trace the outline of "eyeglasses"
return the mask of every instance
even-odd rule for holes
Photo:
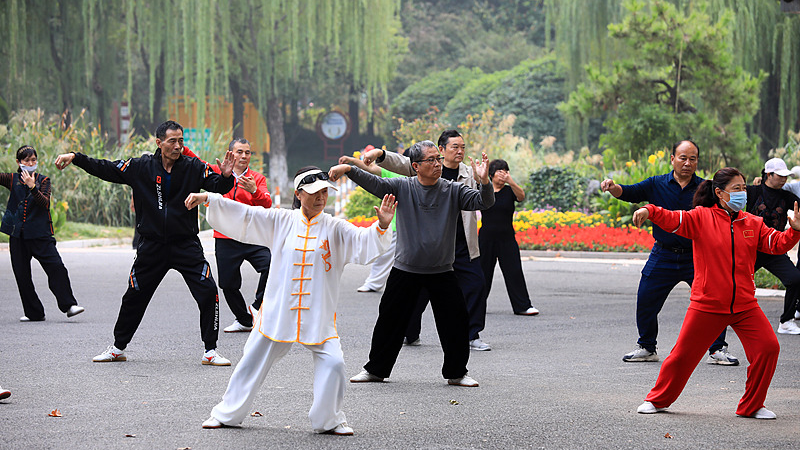
[[[419,163],[427,163],[432,165],[436,163],[442,164],[444,158],[445,157],[442,156],[438,157],[432,157],[427,159],[416,161]]]
[[[314,183],[317,180],[327,181],[329,178],[328,173],[324,172],[318,172],[320,173],[311,174],[307,175],[300,180],[298,187],[305,185]]]

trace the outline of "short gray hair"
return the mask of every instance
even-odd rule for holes
[[[429,140],[424,140],[414,144],[407,150],[405,155],[409,158],[412,163],[421,161],[423,156],[424,148],[433,148],[438,150],[437,145],[433,142]]]
[[[246,139],[239,137],[240,138],[235,138],[230,141],[228,148],[229,151],[233,151],[233,147],[238,143],[248,145],[250,145],[249,141]]]

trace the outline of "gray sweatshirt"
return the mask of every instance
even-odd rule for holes
[[[458,216],[461,210],[471,210],[486,209],[494,205],[494,191],[491,183],[481,185],[479,190],[471,189],[462,183],[439,179],[435,185],[425,186],[420,183],[417,177],[381,178],[353,166],[348,175],[354,182],[372,194],[380,198],[387,194],[394,194],[398,203],[396,214],[397,245],[395,255],[394,267],[407,272],[422,274],[431,274],[451,271],[455,253],[455,235]]]

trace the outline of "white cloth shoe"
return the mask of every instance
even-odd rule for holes
[[[800,329],[794,320],[790,320],[780,324],[777,329],[777,333],[781,334],[800,335]]]
[[[66,313],[66,315],[68,318],[79,314],[85,311],[85,308],[77,305],[72,305]]]
[[[357,292],[361,293],[376,292],[378,292],[366,285],[363,285],[358,288],[357,287]]]
[[[210,419],[205,420],[202,424],[202,428],[209,429],[223,428],[221,427],[225,426],[215,418],[213,417],[208,418]]]
[[[463,377],[459,378],[452,379],[448,379],[448,385],[467,387],[478,387],[479,383],[469,375],[465,374]]]
[[[384,378],[379,377],[372,374],[365,370],[362,370],[360,373],[350,378],[350,382],[356,383],[365,382],[383,382]]]
[[[665,411],[667,409],[666,407],[662,408],[658,408],[654,406],[651,402],[646,401],[637,408],[637,413],[642,414],[652,414]]]
[[[231,366],[231,361],[218,354],[215,349],[205,351],[202,361],[202,365],[227,366]]]
[[[127,359],[126,355],[124,354],[124,350],[120,350],[113,345],[107,347],[105,351],[99,355],[95,356],[92,360],[94,362],[105,362],[126,361]]]
[[[229,326],[223,329],[223,331],[227,333],[238,332],[248,332],[252,330],[252,326],[248,327],[241,324],[238,320],[234,320],[234,322]]]
[[[522,312],[514,314],[519,315],[531,316],[538,315],[540,312],[537,308],[533,307],[531,307],[526,310]]]
[[[469,341],[469,345],[472,350],[481,351],[489,351],[491,350],[491,346],[487,343],[483,342],[480,338]]]
[[[342,436],[349,436],[354,434],[352,428],[348,426],[349,425],[345,422],[338,425],[332,429],[323,432],[323,434],[330,434]]]
[[[751,417],[758,419],[764,419],[768,420],[777,418],[776,414],[773,412],[764,407],[762,407]]]

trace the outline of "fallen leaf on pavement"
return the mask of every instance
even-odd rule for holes
[[[671,434],[667,433],[663,436],[668,439],[672,439],[674,437]]]
[[[49,413],[50,418],[51,417],[62,417],[62,416],[61,412],[57,409],[54,410]]]
[[[131,438],[135,438],[137,436],[134,434],[126,434],[125,437]]]
[[[251,415],[253,417],[260,417],[264,415],[258,411],[254,411]]]
[[[450,400],[450,403],[453,405],[458,405],[461,403],[456,400]]]

